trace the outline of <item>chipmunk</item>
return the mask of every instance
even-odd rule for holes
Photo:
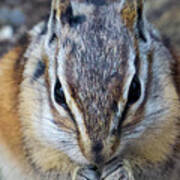
[[[144,0],[116,0],[112,1],[104,0],[52,0],[52,4],[49,19],[38,24],[29,33],[28,38],[0,59],[0,167],[4,180],[101,180],[178,180],[180,173],[179,169],[180,159],[179,155],[180,151],[180,110],[179,91],[178,87],[179,76],[175,76],[174,66],[176,62],[163,43],[157,30],[149,23],[144,14]]]

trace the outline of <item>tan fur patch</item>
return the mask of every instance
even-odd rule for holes
[[[56,10],[56,17],[58,20],[60,16],[61,17],[64,12],[65,14],[65,12],[70,5],[70,1],[68,0],[64,0],[66,1],[62,0],[58,1],[60,0],[54,0],[54,10]]]
[[[18,92],[19,94],[19,89],[18,85],[21,80],[20,70],[21,72],[22,70],[22,66],[19,66],[15,73],[14,68],[14,67],[17,61],[22,55],[24,52],[24,48],[17,47],[4,56],[0,61],[0,74],[1,72],[0,80],[1,84],[0,95],[0,139],[1,143],[5,144],[5,146],[12,150],[11,152],[14,156],[20,160],[22,155],[23,155],[23,148],[21,142],[22,135],[20,130],[21,128],[20,122],[18,118],[17,109],[18,104],[17,100]]]
[[[137,12],[135,8],[135,5],[133,4],[127,4],[129,5],[125,5],[125,6],[122,10],[121,12],[122,16],[122,18],[127,28],[132,31],[133,29],[134,24],[137,17]]]

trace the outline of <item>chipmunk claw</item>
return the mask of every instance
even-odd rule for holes
[[[105,167],[101,176],[100,180],[134,180],[134,178],[131,171],[128,166],[124,166],[124,163],[120,162],[116,164],[114,163],[113,165]]]
[[[75,180],[100,180],[100,176],[98,172],[94,169],[91,167],[87,167],[79,169],[76,175],[76,176]]]

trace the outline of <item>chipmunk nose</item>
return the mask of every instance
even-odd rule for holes
[[[102,152],[104,147],[103,142],[99,140],[100,141],[95,141],[97,142],[93,143],[92,147],[92,151],[93,157],[95,164],[99,164],[97,165],[103,164],[105,159]]]
[[[100,153],[102,150],[104,146],[102,142],[103,141],[98,141],[94,143],[92,147],[92,152],[96,153]]]
[[[112,141],[112,139],[109,140],[105,138],[93,139],[85,139],[83,142],[82,138],[79,138],[80,141],[79,142],[81,151],[85,158],[92,164],[98,167],[99,167],[103,166],[106,162],[110,160],[115,151],[116,147],[114,147],[114,141]]]

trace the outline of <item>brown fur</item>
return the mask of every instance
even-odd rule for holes
[[[121,14],[122,12],[122,17],[124,21],[124,22],[128,28],[132,31],[134,27],[134,23],[136,18],[137,18],[137,13],[135,7],[133,5],[129,6],[131,5],[127,5],[122,11]]]
[[[171,164],[176,165],[180,155],[179,130],[179,94],[180,73],[178,60],[174,69],[173,58],[160,39],[149,24],[138,23],[138,13],[136,5],[126,4],[120,13],[116,2],[103,9],[94,3],[91,14],[85,15],[88,20],[71,27],[73,21],[71,11],[70,1],[63,1],[53,0],[48,30],[45,35],[40,35],[40,32],[33,32],[31,39],[31,43],[24,47],[18,46],[3,57],[0,62],[0,154],[2,171],[8,180],[18,179],[39,180],[46,179],[59,180],[80,179],[86,177],[93,180],[99,180],[101,175],[107,172],[106,165],[110,165],[110,169],[120,169],[122,173],[128,173],[136,180],[151,180],[156,178],[160,180],[168,180],[173,172],[178,174],[177,168],[172,168]],[[127,105],[128,98],[124,94],[130,86],[127,82],[132,81],[134,70],[144,83],[142,98],[139,104]],[[61,83],[66,101],[67,108],[64,108],[54,100],[54,87],[57,77]],[[114,180],[111,171],[105,180]],[[92,169],[88,165],[97,166],[100,176],[96,170]],[[39,31],[42,31],[42,26],[38,25]],[[14,166],[16,167],[14,171],[9,170]],[[140,31],[134,32],[137,28]],[[121,174],[117,176],[118,180]]]
[[[18,70],[16,67],[16,64],[19,59],[20,58],[21,58],[23,54],[25,49],[22,47],[17,47],[4,56],[0,61],[1,71],[0,69],[0,74],[4,74],[0,76],[1,87],[0,94],[0,119],[1,123],[0,128],[0,137],[1,145],[5,146],[7,149],[5,153],[9,154],[14,160],[15,158],[19,165],[21,164],[22,168],[26,163],[24,161],[24,148],[22,142],[21,124],[20,123],[18,111],[18,104],[19,84],[20,84],[22,80],[22,76],[23,64],[22,66],[18,66]],[[2,151],[1,147],[0,151]]]

